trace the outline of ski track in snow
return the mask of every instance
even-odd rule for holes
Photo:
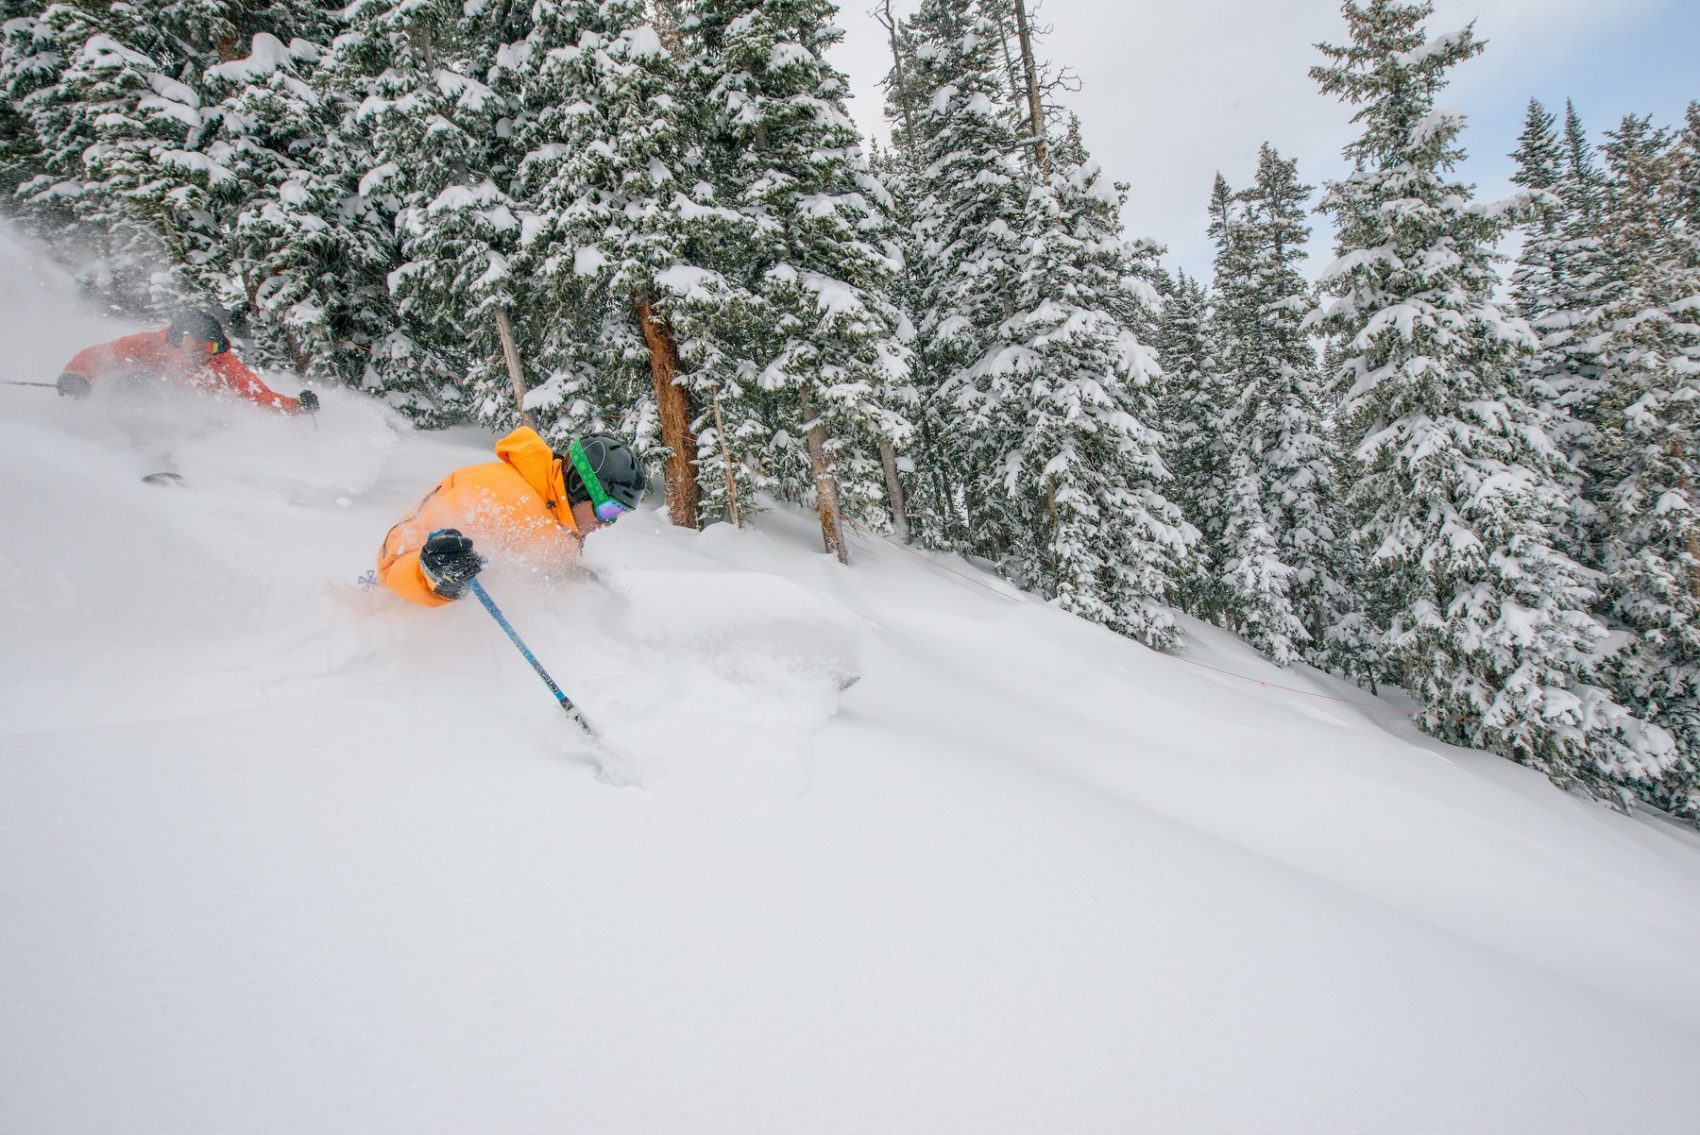
[[[823,556],[808,518],[775,507],[747,530],[681,531],[647,508],[589,540],[583,570],[548,576],[498,562],[483,577],[515,627],[597,727],[602,743],[583,738],[475,602],[428,612],[359,585],[386,530],[453,466],[488,459],[490,438],[470,429],[422,435],[354,393],[328,389],[316,423],[205,400],[71,402],[39,389],[0,387],[0,799],[0,1131],[1119,1132],[1689,1132],[1700,1101],[1700,837],[1563,796],[1527,770],[1420,736],[1396,715],[1300,697],[1179,664],[1027,598],[1012,602],[864,537],[849,571]],[[127,330],[78,310],[68,284],[22,241],[0,233],[0,323],[13,350],[0,377],[48,382],[78,345]],[[1233,672],[1363,701],[1368,695],[1313,671],[1277,671],[1223,632],[1188,621],[1187,657]],[[187,481],[180,491],[141,484],[154,446],[167,449]]]

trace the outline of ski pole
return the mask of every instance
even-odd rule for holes
[[[53,383],[30,381],[4,380],[3,384],[8,385],[29,387],[52,388],[57,389],[58,383]]]
[[[466,585],[503,630],[554,695],[558,703],[570,718],[590,733],[594,732],[579,709],[555,682],[504,616],[479,582],[475,579],[467,581]]]

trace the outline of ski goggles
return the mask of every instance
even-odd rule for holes
[[[573,439],[568,448],[568,456],[590,496],[596,518],[603,523],[611,523],[629,511],[629,507],[611,497],[606,491],[594,470],[578,439]]]

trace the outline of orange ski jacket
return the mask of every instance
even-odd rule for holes
[[[293,413],[303,412],[297,399],[273,391],[228,350],[209,358],[199,366],[166,341],[168,328],[152,332],[142,332],[84,349],[65,365],[63,373],[79,375],[92,383],[135,376],[158,376],[188,386],[214,390],[227,390],[255,403]]]
[[[528,558],[535,556],[551,561],[576,555],[582,541],[566,496],[562,464],[539,433],[521,426],[495,444],[498,461],[460,468],[449,474],[424,498],[414,512],[390,529],[378,554],[377,569],[381,582],[404,599],[432,607],[452,602],[436,594],[419,565],[419,550],[433,531],[455,528],[472,540],[476,549],[487,554],[492,548]]]

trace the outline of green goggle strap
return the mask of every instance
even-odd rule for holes
[[[569,445],[568,456],[590,495],[593,507],[599,508],[605,503],[617,503],[607,493],[594,471],[578,439],[574,439]]]

